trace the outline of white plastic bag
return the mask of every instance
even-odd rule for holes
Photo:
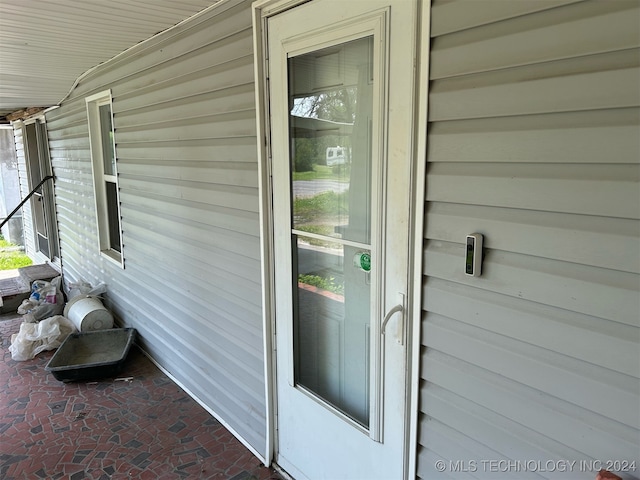
[[[103,281],[94,287],[89,283],[83,280],[82,281],[69,283],[67,287],[67,295],[68,301],[75,297],[80,295],[87,296],[98,296],[103,295],[106,291],[106,285]]]
[[[62,314],[64,307],[64,297],[60,288],[62,280],[61,275],[48,282],[40,280],[33,281],[30,298],[22,302],[17,311],[20,315],[25,315],[25,321],[30,323],[53,316]]]
[[[91,288],[91,284],[87,282],[80,280],[82,281],[69,283],[67,286],[67,295],[68,301],[75,297],[81,295],[87,295]]]
[[[43,351],[58,348],[68,335],[77,331],[77,330],[71,321],[61,315],[57,315],[40,321],[39,323],[33,323],[23,322],[20,327],[19,333],[12,335],[9,349],[13,360],[18,361],[24,361],[32,359],[38,354]]]

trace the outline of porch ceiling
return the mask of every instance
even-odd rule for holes
[[[69,93],[78,77],[91,68],[111,58],[132,46],[178,23],[217,2],[219,0],[111,0],[107,2],[99,0],[0,0],[0,123],[6,123],[6,115],[16,111],[32,107],[49,107],[57,104]]]

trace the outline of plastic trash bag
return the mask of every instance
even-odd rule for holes
[[[67,295],[68,301],[75,297],[81,295],[87,295],[92,288],[90,283],[80,280],[82,281],[76,282],[72,282],[67,285]]]
[[[73,298],[80,295],[87,296],[98,296],[103,295],[106,291],[106,285],[103,281],[94,287],[89,283],[82,280],[81,281],[69,283],[67,287],[67,297],[69,301]]]
[[[55,349],[59,347],[68,335],[77,331],[72,322],[63,316],[57,315],[45,319],[37,323],[31,323],[23,322],[18,333],[12,335],[9,349],[13,360],[18,361],[24,361],[32,359],[42,351]]]
[[[60,288],[62,277],[58,276],[50,282],[39,280],[33,281],[29,299],[24,300],[18,308],[17,313],[25,316],[25,322],[31,323],[53,316],[62,314],[64,307],[64,296]]]

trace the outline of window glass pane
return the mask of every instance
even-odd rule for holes
[[[292,254],[294,297],[294,367],[296,383],[364,426],[369,424],[369,384],[371,276],[371,126],[373,105],[372,66],[372,38],[365,38],[289,59],[289,125],[291,170]],[[345,240],[356,242],[360,247],[346,244]]]
[[[105,182],[107,201],[108,224],[110,248],[118,252],[121,252],[120,237],[120,222],[117,191],[117,185],[112,182]]]
[[[291,58],[289,62],[290,118],[292,189],[292,211],[294,228],[362,243],[370,243],[370,205],[371,151],[370,130],[372,103],[371,61],[372,45],[371,39],[364,39]]]
[[[110,104],[100,105],[99,108],[100,124],[102,149],[104,169],[104,174],[109,175],[115,175],[115,155],[114,140],[111,115],[111,108]]]

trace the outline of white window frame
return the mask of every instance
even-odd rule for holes
[[[115,133],[111,89],[94,94],[85,98],[87,109],[94,189],[100,255],[124,268],[121,208],[120,203],[120,194],[117,169],[117,154],[115,154],[115,164],[113,174],[105,174],[103,152],[103,144],[104,140],[113,142],[112,148],[115,153]],[[99,107],[109,104],[111,115],[111,139],[103,138],[100,120]],[[111,238],[110,214],[117,218],[119,244],[120,252],[112,245]],[[116,212],[109,212],[106,183],[114,184],[116,192]]]

